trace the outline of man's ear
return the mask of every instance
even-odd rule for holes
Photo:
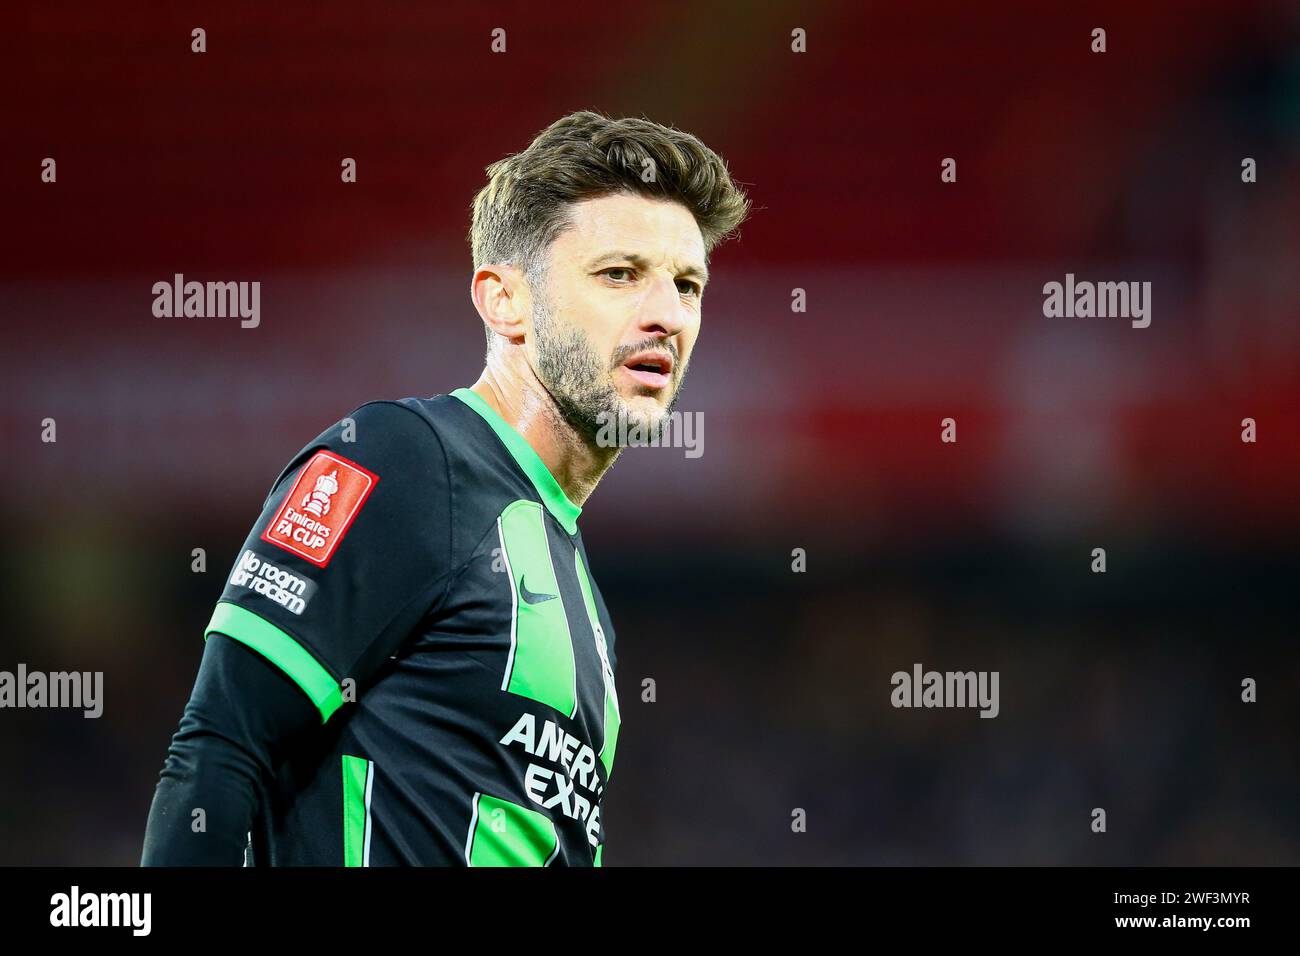
[[[484,323],[495,333],[504,337],[513,344],[520,344],[531,330],[532,310],[531,298],[527,283],[521,270],[509,264],[492,263],[481,266],[474,274],[471,281],[470,298]]]

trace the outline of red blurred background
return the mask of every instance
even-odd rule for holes
[[[1286,5],[1236,2],[1060,5],[659,3],[626,11],[560,4],[331,4],[20,4],[3,12],[0,305],[4,318],[4,566],[13,628],[0,642],[0,667],[104,669],[109,697],[99,722],[48,713],[0,712],[0,760],[30,769],[0,795],[0,863],[135,861],[152,784],[192,680],[211,603],[272,478],[305,440],[367,399],[446,392],[478,376],[483,333],[469,300],[468,206],[487,166],[576,108],[647,117],[692,132],[725,157],[756,206],[739,239],[716,250],[702,336],[681,408],[705,413],[704,452],[630,451],[584,512],[584,531],[618,627],[623,696],[654,675],[661,695],[629,718],[610,801],[608,863],[1055,863],[1300,862],[1295,572],[1300,470],[1300,15]],[[887,675],[916,662],[1002,670],[1006,701],[996,722],[889,709]],[[261,322],[153,317],[151,286],[178,273],[189,279],[261,281]],[[1044,318],[1042,285],[1065,277],[1153,283],[1153,321]],[[1085,811],[1110,801],[1122,822],[1108,841],[1089,840]],[[672,517],[670,534],[648,539],[634,518],[658,504]],[[1245,675],[1269,681],[1253,709],[1236,700]],[[809,833],[789,833],[791,807],[810,809]],[[1110,553],[1107,576],[1088,573],[1092,547]],[[808,574],[789,572],[793,547],[809,549]],[[939,443],[942,418],[957,419],[958,443]],[[342,158],[357,159],[358,182],[340,183]],[[57,159],[57,184],[40,182],[42,158]],[[957,183],[939,181],[942,158],[957,159]],[[1107,29],[1107,53],[1090,52],[1092,28]],[[1244,417],[1258,421],[1258,443],[1239,440]],[[192,28],[207,30],[207,53],[190,52]],[[206,575],[189,571],[196,547],[210,556]],[[808,53],[790,52],[794,28],[807,30]],[[1242,183],[1242,158],[1257,160],[1258,182]],[[39,441],[44,418],[57,420],[58,442]],[[506,53],[490,52],[493,28],[506,29]],[[806,290],[807,312],[791,312],[793,289]]]

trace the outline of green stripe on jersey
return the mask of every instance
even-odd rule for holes
[[[501,799],[476,793],[470,832],[466,849],[467,865],[478,867],[513,866],[545,866],[558,850],[558,840],[554,823],[542,813]]]
[[[369,793],[371,784],[372,762],[364,758],[350,755],[342,755],[343,823],[344,867],[359,867],[368,865],[366,849],[368,832],[370,825]]]
[[[551,557],[543,510],[536,502],[519,500],[506,507],[498,519],[499,536],[509,575],[513,598],[511,644],[502,689],[538,701],[572,718],[576,707],[576,666],[567,617]]]
[[[256,650],[286,673],[304,692],[321,713],[323,723],[343,704],[341,687],[321,664],[289,634],[262,617],[235,604],[221,601],[217,605],[204,633],[205,641],[213,632],[219,632]]]
[[[605,690],[603,736],[602,746],[599,756],[605,768],[607,781],[611,773],[621,723],[613,674],[608,658],[608,650],[594,600],[592,585],[580,552],[575,548],[575,565],[588,617],[602,667],[602,674]]]

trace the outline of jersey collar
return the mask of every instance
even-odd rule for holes
[[[571,501],[540,457],[524,437],[500,416],[481,396],[467,388],[459,388],[450,393],[477,413],[493,430],[519,466],[531,481],[545,506],[571,536],[577,532],[576,522],[582,508]]]

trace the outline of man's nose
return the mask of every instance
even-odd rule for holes
[[[680,296],[674,277],[658,278],[647,292],[642,302],[638,319],[638,329],[649,334],[660,334],[669,337],[679,334],[685,327],[686,321],[685,309],[680,300]]]

